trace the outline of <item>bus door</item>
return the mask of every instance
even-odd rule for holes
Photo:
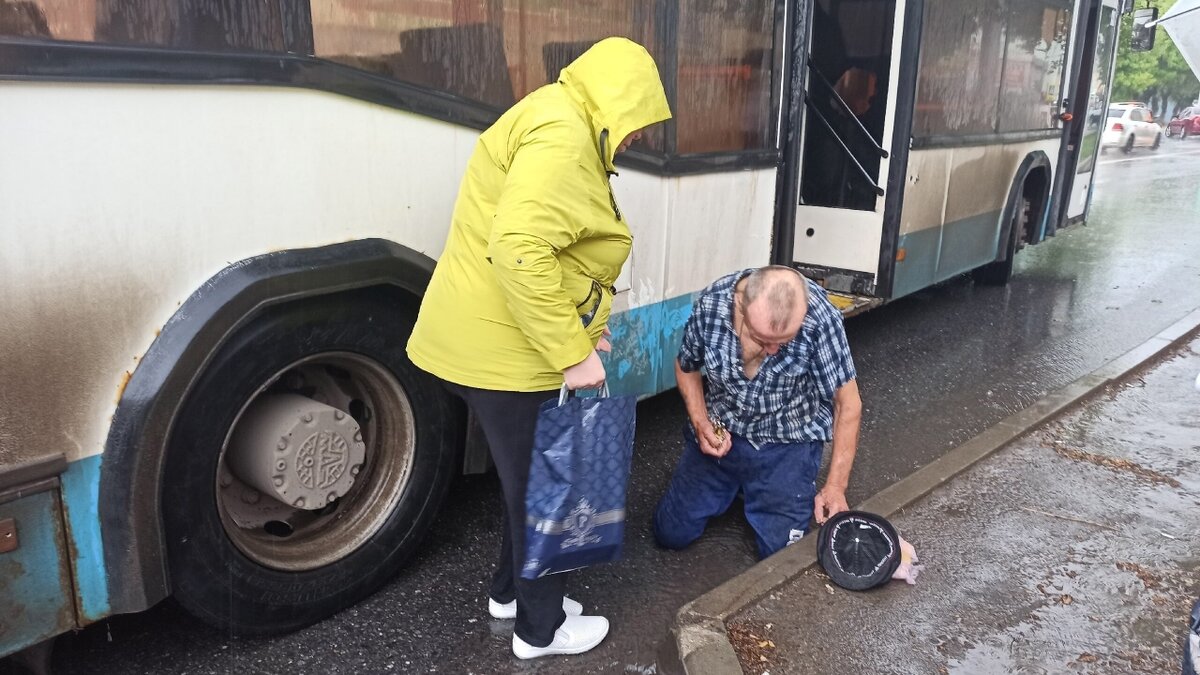
[[[1072,58],[1074,78],[1067,91],[1070,98],[1066,107],[1073,119],[1066,125],[1065,142],[1060,153],[1058,175],[1063,177],[1062,199],[1057,221],[1060,226],[1084,220],[1090,204],[1094,172],[1099,153],[1101,136],[1107,116],[1112,69],[1114,61],[1120,14],[1115,0],[1084,0],[1080,4],[1076,58]]]
[[[798,161],[798,205],[795,210],[792,261],[811,275],[823,280],[829,290],[857,296],[874,296],[884,224],[885,188],[892,167],[889,158],[897,105],[895,82],[898,78],[901,37],[905,0],[812,0],[807,62],[796,66],[804,69],[800,108],[803,120],[799,151],[792,161]]]

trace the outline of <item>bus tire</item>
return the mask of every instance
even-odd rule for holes
[[[398,300],[362,293],[319,298],[267,309],[228,339],[198,378],[175,421],[163,471],[161,504],[173,595],[187,611],[207,623],[238,635],[274,634],[304,627],[351,605],[378,589],[401,569],[419,547],[456,471],[461,410],[434,378],[415,367],[406,356],[406,342],[413,326],[411,314]],[[320,510],[306,512],[253,489],[232,474],[226,457],[237,423],[253,419],[251,403],[292,388],[345,411],[359,424],[366,453],[361,468],[342,466],[355,476],[352,486]]]

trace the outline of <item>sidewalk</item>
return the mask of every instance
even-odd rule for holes
[[[814,565],[725,621],[729,637],[746,673],[1124,673],[1179,673],[1186,618],[1200,590],[1200,393],[1193,386],[1200,369],[1200,338],[1192,338],[1162,360],[1093,396],[1077,409],[1010,444],[890,517],[903,536],[913,542],[925,567],[915,587],[898,581],[871,592],[854,594],[833,586]]]

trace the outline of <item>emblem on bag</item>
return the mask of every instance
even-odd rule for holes
[[[561,544],[561,548],[572,548],[600,542],[600,538],[592,534],[596,526],[595,519],[597,510],[589,504],[586,498],[582,498],[569,514],[564,525],[564,532],[568,535]]]

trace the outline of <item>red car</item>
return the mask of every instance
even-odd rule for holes
[[[1173,137],[1177,135],[1182,139],[1185,139],[1190,136],[1200,136],[1200,106],[1193,106],[1183,110],[1170,121],[1167,127],[1167,137]]]

